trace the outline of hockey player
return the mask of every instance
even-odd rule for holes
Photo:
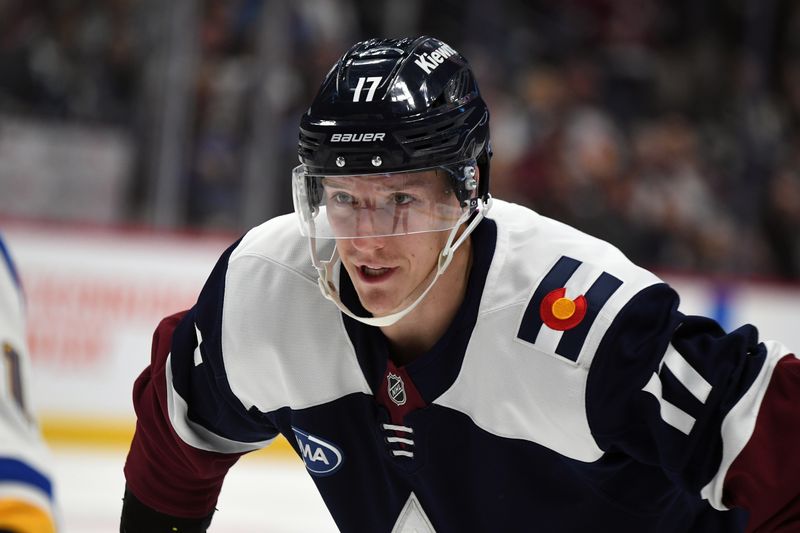
[[[30,409],[29,384],[30,363],[27,348],[24,303],[18,276],[4,243],[0,237],[0,343],[2,347],[0,390],[0,532],[21,533],[50,533],[56,530],[54,515],[53,490],[50,457]]]
[[[300,124],[299,165],[292,174],[296,215],[273,218],[250,231],[222,255],[193,308],[164,319],[155,332],[151,363],[133,386],[138,423],[125,468],[127,482],[121,520],[124,532],[206,531],[227,470],[245,453],[265,446],[282,433],[302,458],[340,530],[350,532],[677,532],[800,531],[800,361],[779,343],[760,341],[751,325],[726,334],[712,320],[681,314],[676,293],[652,274],[630,263],[615,247],[522,207],[489,197],[489,114],[465,58],[440,40],[422,37],[402,40],[372,40],[356,44],[334,65]]]

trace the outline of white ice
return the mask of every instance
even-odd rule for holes
[[[245,457],[228,473],[209,533],[276,533],[337,532],[336,528],[300,459],[281,457]],[[62,445],[52,449],[55,462],[55,484],[61,510],[62,533],[109,533],[119,530],[119,519],[124,483],[123,470],[125,451],[102,448],[67,447]]]

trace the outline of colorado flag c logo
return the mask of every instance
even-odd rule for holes
[[[579,324],[586,314],[587,308],[587,303],[584,295],[580,295],[573,300],[565,297],[566,292],[566,288],[562,287],[554,290],[549,293],[544,297],[540,306],[540,315],[544,324],[552,329],[560,331],[565,331],[573,328]]]
[[[622,284],[621,280],[596,266],[567,256],[560,256],[553,265],[539,281],[525,310],[518,331],[517,338],[533,345],[545,352],[554,354],[572,362],[577,362],[589,332],[600,311]]]

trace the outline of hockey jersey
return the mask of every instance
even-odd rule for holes
[[[18,276],[4,243],[0,238],[0,344],[2,348],[0,391],[0,531],[19,531],[29,533],[49,533],[55,531],[51,459],[30,409],[30,393],[29,388],[30,362],[27,350],[24,301]]]
[[[473,234],[473,261],[465,298],[448,330],[430,350],[409,364],[395,367],[382,332],[346,317],[320,295],[307,246],[291,217],[277,217],[252,230],[223,253],[192,309],[164,319],[155,332],[150,365],[133,385],[138,424],[124,470],[129,488],[146,506],[180,517],[204,516],[213,510],[226,472],[242,454],[267,446],[279,433],[286,437],[303,460],[340,530],[350,532],[576,531],[669,532],[797,531],[800,527],[800,464],[796,451],[800,446],[800,361],[779,343],[760,342],[752,325],[727,334],[712,320],[681,314],[676,293],[653,274],[632,264],[615,247],[516,205],[498,201]],[[337,273],[343,302],[360,314],[366,314],[343,268]]]

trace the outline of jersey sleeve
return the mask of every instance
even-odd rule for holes
[[[626,305],[612,323],[593,360],[587,385],[587,410],[593,433],[603,451],[624,453],[644,463],[659,466],[676,484],[703,498],[720,511],[739,506],[749,512],[748,531],[776,531],[775,525],[800,527],[800,433],[800,361],[778,342],[761,342],[756,327],[748,325],[726,334],[712,319],[685,315],[678,311],[678,296],[667,286],[662,284],[643,290]]]
[[[52,460],[30,407],[30,359],[25,335],[26,329],[24,300],[19,279],[9,254],[0,238],[0,351],[0,446],[0,530],[21,531],[52,532],[56,530],[56,510],[53,493]]]
[[[150,364],[134,383],[133,398],[137,419],[136,429],[124,469],[128,488],[141,503],[161,513],[177,517],[196,518],[208,516],[213,511],[227,471],[244,453],[265,447],[278,433],[268,416],[253,408],[247,410],[231,390],[226,376],[221,337],[225,281],[229,256],[235,248],[235,243],[219,260],[192,309],[165,318],[157,327],[153,339]],[[235,353],[224,357],[236,357]]]

